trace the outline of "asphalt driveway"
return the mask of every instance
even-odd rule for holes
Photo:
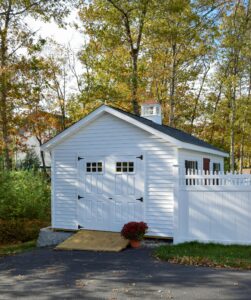
[[[44,248],[13,256],[0,258],[0,299],[50,299],[107,299],[111,300],[124,299],[198,299],[251,299],[251,272],[191,267],[160,262],[151,257],[151,249],[143,249],[135,250],[129,249],[119,253],[103,253],[72,251],[56,251]]]

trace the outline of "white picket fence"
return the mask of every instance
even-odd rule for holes
[[[247,174],[227,173],[220,172],[216,174],[197,171],[189,171],[186,175],[184,171],[179,173],[179,182],[176,186],[174,196],[174,243],[178,243],[188,241],[215,242],[227,244],[231,243],[246,244],[251,244],[251,175]]]
[[[182,170],[179,175],[180,180],[179,184],[185,186],[209,186],[214,185],[221,186],[251,186],[251,175],[249,174],[240,174],[236,172],[233,173],[229,172],[213,172],[197,170]]]

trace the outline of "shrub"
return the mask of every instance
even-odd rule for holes
[[[40,228],[46,227],[48,224],[48,222],[39,220],[35,220],[19,219],[15,220],[14,219],[10,220],[0,220],[0,244],[10,243],[17,242],[24,242],[32,240],[37,239]]]
[[[24,171],[0,172],[0,219],[5,220],[22,218],[31,219],[36,219],[50,221],[50,186],[48,182],[42,173],[27,170]]]
[[[132,240],[138,240],[138,241],[142,240],[144,236],[148,229],[148,227],[146,223],[142,222],[130,222],[126,224],[122,227],[121,234],[125,239]]]
[[[34,150],[35,149],[30,149],[26,151],[26,154],[24,159],[18,162],[17,163],[16,165],[17,169],[30,170],[38,170],[40,166],[40,162],[39,158]]]

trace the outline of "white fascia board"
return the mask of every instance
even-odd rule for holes
[[[227,153],[207,148],[194,145],[187,143],[182,142],[166,134],[155,129],[124,114],[106,105],[103,105],[79,121],[50,140],[46,143],[41,146],[41,151],[49,150],[72,134],[75,133],[84,126],[92,122],[105,112],[109,113],[121,119],[142,129],[169,142],[178,148],[190,149],[196,151],[214,154],[221,156],[228,157]]]
[[[182,143],[185,145],[181,147],[177,147],[180,149],[185,149],[190,150],[212,154],[223,157],[229,157],[229,154],[225,152],[218,150],[216,150],[208,148],[195,145],[187,143]]]

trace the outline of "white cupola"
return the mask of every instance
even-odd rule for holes
[[[148,100],[141,105],[141,116],[154,122],[161,125],[162,123],[162,119],[161,106],[157,101],[153,100]]]

